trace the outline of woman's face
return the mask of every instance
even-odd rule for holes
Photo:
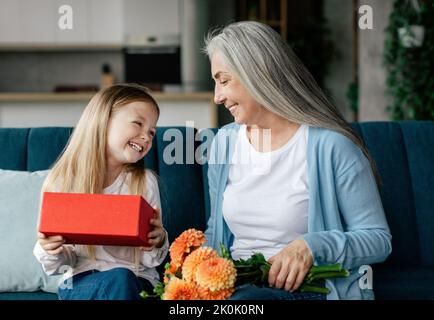
[[[158,118],[156,107],[152,104],[139,101],[130,103],[122,107],[112,114],[109,121],[107,135],[107,144],[106,155],[109,166],[114,167],[130,163],[134,163],[143,158],[152,146],[152,141],[156,131],[156,125]]]
[[[211,58],[211,68],[212,76],[215,82],[215,93],[214,100],[216,104],[223,104],[231,113],[236,123],[241,124],[253,125],[258,123],[265,110],[260,104],[253,99],[248,91],[241,83],[236,75],[230,71],[226,64],[223,60],[219,52],[215,52]]]

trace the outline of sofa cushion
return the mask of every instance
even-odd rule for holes
[[[36,234],[39,211],[40,193],[42,184],[48,172],[49,171],[41,171],[32,173],[21,171],[0,170],[0,256],[3,257],[0,261],[0,292],[27,291],[37,291],[42,290],[52,292],[56,292],[60,276],[49,277],[45,275],[40,264],[33,255],[33,249],[36,239]]]
[[[209,159],[211,148],[212,142],[218,131],[218,128],[209,129],[203,130],[198,133],[198,140],[201,141],[201,147],[203,144],[203,149],[205,149],[200,151],[207,160]],[[202,164],[202,172],[204,192],[205,217],[205,221],[208,222],[210,215],[211,208],[210,201],[209,189],[208,172],[208,161],[206,161]]]
[[[430,300],[434,299],[434,267],[386,267],[382,266],[378,268],[374,268],[373,279],[375,298],[378,300],[392,299],[393,300]]]
[[[433,206],[434,202],[434,126],[432,121],[421,121],[419,122],[410,121],[401,123],[402,132],[406,147],[408,162],[408,166],[410,173],[412,190],[415,201],[415,220],[418,226],[418,234],[420,246],[421,265],[426,266],[434,267],[434,210]],[[400,234],[402,238],[407,238],[408,231]]]
[[[49,128],[34,128],[30,129],[28,138],[27,171],[45,170],[49,168],[61,154],[62,151],[67,143],[72,132],[72,128],[62,127],[51,127]]]
[[[27,162],[27,142],[28,134],[30,130],[26,128],[0,128],[0,168],[4,169],[13,170],[26,170]]]
[[[418,226],[416,223],[415,206],[412,188],[412,177],[409,170],[407,155],[407,147],[404,140],[400,124],[395,122],[386,122],[382,123],[373,122],[352,125],[359,132],[376,163],[381,180],[379,188],[383,205],[387,219],[392,235],[392,253],[387,260],[386,264],[397,266],[416,266],[420,264],[420,247],[418,235]]]
[[[157,150],[156,139],[154,139],[153,144],[151,148],[144,158],[143,162],[144,160],[145,167],[152,170],[158,175],[158,157]],[[157,128],[157,132],[161,130],[160,128]]]
[[[160,128],[157,131],[155,145],[157,146],[158,164],[158,172],[160,180],[160,190],[162,202],[162,211],[164,224],[169,236],[169,240],[172,241],[186,229],[193,228],[204,230],[205,226],[204,197],[203,191],[202,168],[195,162],[194,153],[198,143],[194,141],[195,129],[183,127],[176,127],[172,128]],[[172,163],[175,159],[175,149],[178,157],[176,163]]]

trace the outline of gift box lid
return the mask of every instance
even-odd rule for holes
[[[155,211],[141,196],[137,195],[80,194],[75,193],[44,192],[42,201],[39,231],[47,236],[56,235],[61,235],[65,238],[66,243],[79,244],[102,245],[143,246],[148,246],[147,236],[151,228],[150,219],[154,217]]]

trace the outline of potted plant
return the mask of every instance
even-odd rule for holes
[[[386,37],[384,55],[384,60],[387,72],[387,86],[388,92],[392,97],[392,103],[387,108],[391,115],[392,120],[434,120],[434,81],[432,71],[434,67],[434,25],[434,6],[431,0],[408,1],[395,0],[389,19],[389,24],[385,31]]]
[[[422,46],[424,38],[425,33],[425,29],[424,26],[420,25],[407,25],[409,26],[399,28],[398,31],[401,43],[405,48],[409,48],[418,47]]]
[[[413,24],[406,23],[405,26],[398,28],[398,33],[401,43],[403,47],[408,48],[420,47],[423,43],[424,38],[425,34],[425,27],[421,23],[421,8],[418,0],[407,0],[406,5],[409,11],[413,11],[414,16],[413,20]]]

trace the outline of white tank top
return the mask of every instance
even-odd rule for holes
[[[308,186],[306,153],[308,134],[308,126],[302,125],[291,139],[283,146],[276,150],[269,152],[257,152],[248,140],[246,133],[246,125],[242,125],[239,131],[230,168],[228,180],[224,195],[222,210],[226,222],[234,236],[234,243],[230,249],[233,259],[247,259],[254,253],[259,252],[263,253],[266,259],[278,253],[282,248],[301,235],[307,233],[308,203]]]

